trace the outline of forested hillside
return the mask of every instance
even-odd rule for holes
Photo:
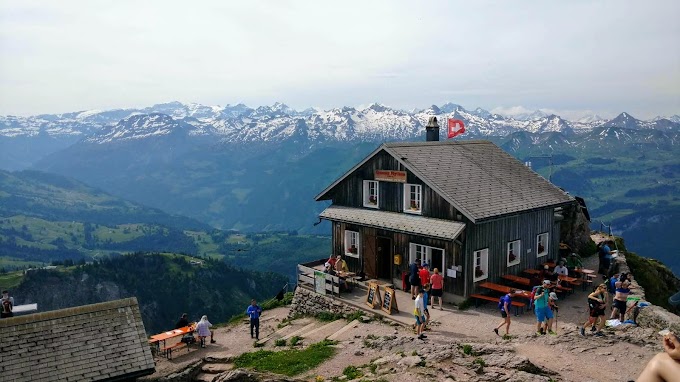
[[[17,304],[38,303],[40,311],[46,311],[134,296],[138,299],[147,333],[155,333],[172,327],[179,316],[184,312],[188,313],[191,320],[198,320],[204,313],[214,322],[224,322],[234,315],[243,312],[252,298],[263,300],[274,297],[288,281],[283,275],[266,272],[252,272],[228,265],[221,261],[207,259],[201,265],[191,264],[187,257],[179,255],[134,253],[130,255],[104,258],[90,264],[52,270],[36,270],[27,272],[22,283],[12,290]]]

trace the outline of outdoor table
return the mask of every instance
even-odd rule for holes
[[[501,278],[512,282],[518,284],[529,287],[531,283],[530,279],[514,275],[502,275]]]
[[[160,352],[160,342],[163,342],[163,348],[166,344],[166,340],[180,336],[182,336],[185,334],[193,332],[194,326],[195,325],[192,325],[168,331],[151,336],[149,342],[150,343],[155,345],[158,353]]]
[[[525,273],[534,276],[532,275],[537,275],[541,274],[542,271],[537,269],[527,269],[523,271]]]
[[[356,273],[354,272],[337,272],[337,276],[346,280],[354,285],[356,285],[356,279],[355,281]]]
[[[520,290],[503,285],[489,282],[485,282],[479,285],[479,286],[483,288],[488,289],[506,294],[510,292],[511,289],[516,289],[516,293],[513,295],[524,298],[529,299],[531,298],[531,293],[528,291]]]

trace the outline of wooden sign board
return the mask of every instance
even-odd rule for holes
[[[369,283],[369,286],[367,294],[366,301],[367,305],[374,309],[377,306],[381,306],[382,302],[378,283]]]
[[[407,175],[405,171],[389,170],[375,170],[374,175],[374,179],[378,181],[394,182],[405,183],[406,181]]]
[[[399,312],[395,291],[394,289],[385,286],[384,298],[381,307],[382,310],[391,315],[393,310],[396,312]]]

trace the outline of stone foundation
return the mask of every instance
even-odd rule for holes
[[[289,317],[297,315],[315,315],[321,312],[330,312],[336,314],[351,315],[358,311],[363,312],[359,309],[346,304],[340,299],[325,296],[299,286],[298,286],[295,291],[290,310]]]

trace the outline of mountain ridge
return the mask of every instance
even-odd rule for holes
[[[600,126],[671,131],[680,131],[680,123],[661,117],[646,121],[636,119],[625,111],[612,119],[591,118],[571,121],[554,114],[538,111],[525,118],[514,118],[491,113],[479,107],[472,111],[451,102],[439,106],[433,105],[424,110],[402,111],[375,102],[363,108],[343,107],[325,110],[309,109],[299,112],[278,101],[270,106],[249,107],[243,104],[220,106],[208,106],[194,103],[186,104],[174,101],[139,109],[121,109],[85,111],[59,114],[45,114],[27,117],[0,116],[0,137],[14,138],[39,135],[56,136],[78,136],[91,141],[110,142],[117,139],[142,139],[154,134],[147,129],[134,131],[134,125],[148,127],[161,120],[165,125],[178,124],[193,135],[207,136],[227,142],[243,142],[300,139],[328,141],[382,140],[389,139],[405,140],[420,136],[430,116],[438,116],[442,122],[447,118],[462,119],[466,124],[468,135],[479,136],[506,136],[517,131],[542,132],[560,132],[568,135],[588,132]],[[154,133],[163,135],[163,130]],[[168,116],[170,120],[164,119],[162,115]],[[445,133],[443,125],[440,133]]]

